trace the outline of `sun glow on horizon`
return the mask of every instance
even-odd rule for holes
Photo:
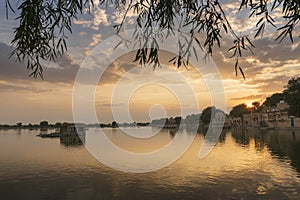
[[[253,107],[252,102],[248,102],[247,104],[247,108],[252,108]]]

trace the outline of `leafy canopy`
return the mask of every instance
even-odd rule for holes
[[[284,88],[283,92],[279,93],[275,93],[271,95],[272,96],[266,98],[266,99],[261,106],[259,101],[252,102],[253,108],[248,108],[246,104],[241,104],[234,106],[230,112],[230,116],[237,117],[243,117],[243,114],[248,114],[252,112],[261,112],[264,107],[276,108],[277,103],[278,103],[283,100],[289,104],[289,110],[288,108],[289,115],[293,116],[300,117],[300,77],[296,77],[289,80],[287,84]]]
[[[233,107],[232,110],[231,110],[229,115],[233,117],[238,117],[243,118],[244,113],[245,114],[249,114],[251,111],[252,110],[248,108],[246,104],[240,104],[238,105]]]
[[[224,11],[221,0],[120,0],[100,0],[100,4],[104,6],[112,6],[123,13],[123,21],[115,26],[117,35],[122,29],[128,13],[132,12],[136,15],[135,22],[136,28],[142,28],[144,31],[137,31],[135,37],[143,39],[139,41],[140,49],[137,53],[135,61],[141,64],[154,64],[154,67],[159,66],[159,45],[155,42],[155,38],[148,40],[153,27],[158,27],[162,31],[167,30],[168,34],[159,37],[168,37],[173,34],[173,30],[187,30],[190,34],[190,38],[184,38],[183,42],[179,40],[179,44],[178,55],[171,60],[179,67],[188,63],[188,59],[184,61],[184,56],[190,57],[191,53],[191,41],[195,41],[201,46],[203,46],[208,55],[212,55],[214,46],[220,47],[223,36],[227,35],[232,38],[232,46],[228,51],[232,53],[231,57],[236,59],[235,72],[239,71],[244,75],[238,59],[242,56],[244,51],[252,51],[251,49],[255,47],[248,35],[237,34],[230,23]],[[41,64],[41,60],[54,60],[58,57],[62,56],[67,49],[66,39],[68,34],[72,32],[72,21],[77,18],[79,14],[89,13],[94,5],[93,0],[20,0],[17,6],[19,26],[14,31],[14,38],[12,42],[16,48],[11,55],[16,55],[18,62],[27,62],[27,68],[32,71],[31,75],[35,77],[43,75],[43,69]],[[255,25],[256,31],[254,38],[263,36],[264,31],[268,23],[279,31],[275,40],[281,41],[288,36],[293,42],[293,34],[300,18],[300,0],[239,0],[240,5],[237,9],[241,10],[244,9],[249,12],[249,18],[254,18],[258,21]],[[278,28],[272,15],[276,9],[280,9],[282,13],[285,24]],[[12,6],[10,0],[6,0],[7,14],[9,10],[15,11]],[[205,39],[201,43],[196,36],[199,33],[203,34]],[[193,52],[196,56],[198,52]],[[151,48],[148,47],[151,42]]]
[[[300,117],[300,77],[296,77],[298,78],[293,78],[289,80],[285,90],[283,91],[284,99],[290,106],[289,110],[289,114],[298,117]]]

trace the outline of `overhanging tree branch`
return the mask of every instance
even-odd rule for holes
[[[181,44],[177,58],[175,64],[179,67],[188,63],[182,62],[182,55],[190,55],[193,50],[190,44],[191,40],[195,40],[201,47],[203,46],[208,54],[212,55],[214,46],[220,47],[223,36],[227,34],[233,38],[233,46],[228,50],[236,60],[235,69],[237,74],[238,70],[244,75],[239,60],[243,55],[243,51],[252,51],[251,49],[255,47],[248,35],[238,35],[229,21],[222,5],[220,4],[219,0],[155,0],[100,0],[100,4],[104,6],[112,6],[116,9],[124,13],[120,24],[115,25],[116,29],[116,33],[119,33],[125,22],[127,16],[130,11],[137,15],[135,19],[136,24],[136,28],[150,29],[154,27],[158,27],[163,31],[167,30],[168,34],[158,37],[167,37],[171,35],[174,30],[185,28],[191,34],[190,39],[185,39],[186,45]],[[93,0],[21,0],[17,8],[20,13],[16,19],[19,21],[19,25],[14,31],[15,36],[12,42],[16,48],[11,55],[17,57],[17,61],[22,62],[27,62],[27,68],[31,71],[31,75],[35,77],[43,76],[43,68],[40,60],[55,60],[67,51],[67,46],[66,42],[68,34],[72,33],[72,20],[77,18],[79,14],[88,13],[94,5]],[[299,22],[300,18],[300,0],[240,0],[239,10],[246,8],[250,9],[249,18],[258,17],[254,38],[261,36],[262,37],[268,23],[275,28],[275,21],[271,15],[276,9],[281,9],[285,24],[277,28],[278,35],[275,39],[281,41],[288,36],[293,43],[295,29]],[[159,57],[158,59],[159,46],[155,42],[156,38],[145,38],[142,33],[137,31],[135,37],[145,39],[137,41],[140,45],[140,51],[137,52],[135,61],[142,63],[153,64],[159,67]],[[12,6],[9,0],[5,0],[6,4],[6,14],[10,10],[14,11]],[[205,35],[204,43],[200,43],[195,34],[200,33]],[[149,41],[152,47],[147,50]],[[196,55],[198,52],[192,52]]]

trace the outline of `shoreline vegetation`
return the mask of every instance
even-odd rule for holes
[[[58,122],[54,124],[50,124],[46,121],[43,121],[38,124],[31,124],[31,123],[24,125],[20,122],[13,125],[5,124],[0,124],[0,129],[28,129],[33,130],[42,129],[40,130],[47,129],[54,129],[61,128],[61,126],[65,123],[72,124],[68,122]],[[135,123],[137,122],[131,123],[127,123],[117,124],[115,121],[111,123],[99,123],[87,124],[81,123],[79,124],[83,124],[87,127],[85,128],[98,128],[96,127],[104,128],[108,128],[127,127],[144,127],[150,125],[150,122],[143,122]]]
[[[283,116],[284,112],[287,116],[287,111],[285,108],[283,111],[275,110],[271,111],[267,114],[274,116],[274,114],[279,112],[280,118],[268,119],[273,123],[277,121],[280,122],[286,122],[287,126],[283,127],[277,126],[268,126],[266,121],[260,121],[256,116],[261,115],[268,113],[266,112],[258,111],[253,108],[248,108],[252,111],[241,114],[241,117],[236,117],[226,113],[212,106],[204,109],[202,113],[189,115],[185,118],[180,117],[180,116],[168,118],[155,119],[150,122],[117,123],[115,120],[111,123],[94,123],[90,124],[80,123],[80,125],[85,127],[86,129],[91,128],[105,128],[134,127],[138,128],[143,127],[150,127],[162,129],[177,130],[180,128],[185,128],[188,130],[204,129],[209,127],[210,124],[215,125],[217,121],[210,115],[220,112],[224,114],[224,119],[221,124],[223,129],[240,128],[257,128],[265,130],[268,129],[300,129],[299,122],[300,118],[291,117]],[[13,129],[22,129],[37,130],[46,131],[50,129],[60,130],[66,124],[77,126],[78,124],[63,122],[64,123],[58,122],[54,124],[50,124],[46,121],[42,121],[38,124],[31,124],[31,123],[24,125],[21,122],[14,125],[10,125],[6,124],[2,125],[0,123],[0,130]],[[297,124],[288,124],[292,121],[290,120],[297,121]],[[248,121],[253,119],[252,123]]]
[[[188,115],[185,119],[179,116],[167,118],[155,119],[150,122],[143,122],[121,123],[114,121],[111,123],[97,123],[89,124],[79,123],[87,128],[107,128],[130,127],[144,127],[148,126],[163,129],[177,129],[181,126],[188,129],[203,128],[208,128],[210,124],[214,125],[219,123],[224,129],[237,128],[245,128],[256,127],[262,129],[273,129],[300,128],[300,116],[293,116],[289,115],[289,109],[292,107],[281,99],[275,106],[266,106],[265,104],[259,105],[259,102],[253,102],[253,107],[248,107],[245,103],[234,107],[228,115],[223,111],[213,106],[208,107],[203,110],[202,113]],[[49,129],[61,129],[66,124],[71,124],[75,125],[74,123],[60,122],[56,122],[55,124],[51,124],[46,121],[42,121],[38,124],[32,124],[30,123],[25,125],[20,122],[13,125],[5,124],[0,124],[0,129],[24,129],[35,130],[40,129],[41,131]],[[217,113],[222,113],[223,119],[218,119],[216,116]]]
[[[114,121],[111,123],[102,123],[84,124],[85,128],[95,127],[106,128],[129,127],[141,127],[150,126],[165,129],[176,129],[183,124],[189,129],[190,128],[200,127],[207,128],[212,122],[212,125],[219,124],[224,128],[241,127],[257,127],[261,129],[275,129],[296,128],[300,128],[300,76],[289,80],[282,93],[275,93],[266,99],[262,104],[257,101],[252,102],[252,104],[240,104],[233,107],[229,114],[213,106],[210,106],[204,109],[201,113],[188,115],[184,119],[180,116],[167,118],[156,119],[149,122],[140,122],[122,123]],[[54,124],[50,124],[46,121],[42,121],[38,124],[31,124],[23,125],[21,121],[13,125],[5,124],[0,124],[0,129],[31,129],[29,130],[39,129],[43,130],[48,129],[59,129],[66,123],[57,122]],[[221,119],[217,118],[218,113],[223,113]]]

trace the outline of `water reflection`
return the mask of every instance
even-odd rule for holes
[[[291,165],[299,172],[300,172],[300,136],[298,132],[297,136],[294,131],[271,131],[267,138],[268,146],[270,149],[273,155],[275,155],[282,159],[286,159],[287,158],[291,161]]]
[[[61,144],[66,147],[79,147],[83,146],[84,142],[83,139],[85,138],[81,138],[78,136],[68,136],[64,137],[60,137],[60,144]]]
[[[83,148],[64,148],[67,147],[83,147],[81,142],[77,139],[44,139],[37,137],[37,131],[22,130],[20,134],[17,130],[0,131],[0,191],[1,199],[138,199],[222,199],[300,199],[300,168],[299,164],[300,156],[300,131],[263,131],[248,129],[250,130],[234,130],[222,132],[219,142],[210,154],[205,159],[199,159],[197,155],[203,142],[205,131],[197,134],[193,143],[184,155],[173,164],[163,169],[150,173],[134,174],[119,172],[105,166],[97,161]],[[179,131],[178,132],[164,131],[147,141],[142,139],[134,140],[117,129],[106,129],[106,133],[113,143],[129,151],[138,152],[146,152],[155,150],[169,143],[175,135],[183,140],[188,137],[194,137],[196,133]],[[87,132],[87,137],[93,138],[98,132],[92,129]],[[140,128],[140,135],[144,129]]]
[[[232,136],[234,139],[234,141],[242,146],[249,146],[252,141],[256,150],[259,151],[263,151],[264,149],[268,149],[272,156],[276,157],[280,160],[286,162],[287,158],[290,162],[291,166],[295,168],[300,173],[300,131],[296,132],[291,130],[267,130],[250,129],[248,130],[232,130]]]
[[[168,130],[169,134],[173,139],[178,131],[178,129],[172,129]]]

